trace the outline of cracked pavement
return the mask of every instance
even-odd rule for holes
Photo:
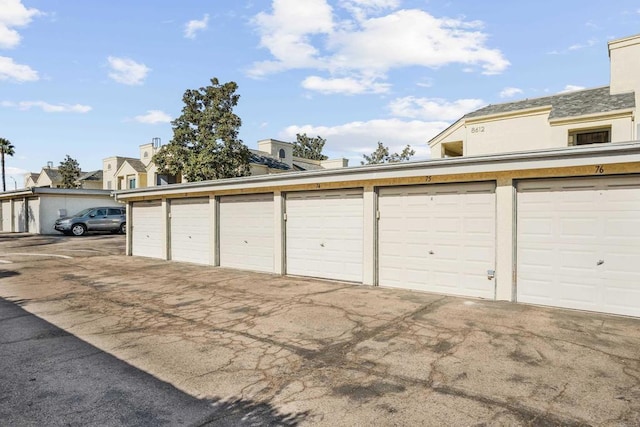
[[[565,425],[640,426],[640,319],[356,285],[297,277],[289,277],[124,256],[124,237],[107,235],[85,237],[0,235],[0,296],[72,335],[195,398],[218,402],[250,401],[269,405],[285,418],[262,422],[275,425]]]

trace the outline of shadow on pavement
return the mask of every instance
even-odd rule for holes
[[[295,426],[307,418],[308,413],[282,414],[268,403],[237,399],[197,399],[105,352],[21,308],[17,305],[0,297],[0,403],[0,418],[2,425],[90,425],[113,426],[167,425],[176,426],[188,425],[199,426]]]
[[[0,269],[0,278],[4,278],[13,277],[19,275],[20,275],[20,273],[15,271],[9,270]]]

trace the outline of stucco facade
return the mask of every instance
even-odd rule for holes
[[[482,155],[558,148],[585,144],[632,141],[638,139],[638,126],[635,119],[636,108],[640,101],[640,35],[611,41],[608,45],[610,60],[610,86],[558,94],[550,96],[487,106],[465,115],[428,142],[432,158]]]

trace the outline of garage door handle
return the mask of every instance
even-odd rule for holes
[[[601,265],[604,264],[604,260],[598,260],[597,263],[597,265]]]
[[[429,253],[431,255],[435,254],[434,253],[434,251],[430,250]]]

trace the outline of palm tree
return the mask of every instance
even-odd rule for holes
[[[13,156],[15,152],[15,148],[10,141],[4,138],[0,138],[0,150],[1,170],[2,178],[3,191],[4,193],[6,190],[5,163],[5,155],[9,156]]]

